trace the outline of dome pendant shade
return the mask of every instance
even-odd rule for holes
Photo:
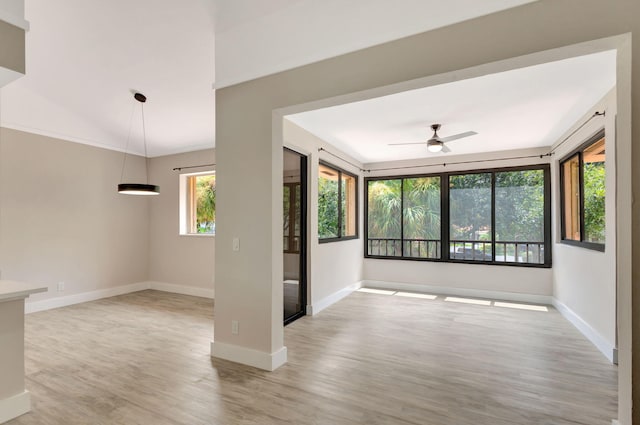
[[[122,183],[118,185],[118,193],[122,194],[133,195],[157,195],[161,192],[159,186],[148,184]]]
[[[427,149],[429,152],[436,153],[442,151],[443,147],[443,142],[440,141],[436,139],[433,138],[427,141]]]
[[[144,146],[144,158],[146,182],[144,183],[122,183],[118,184],[118,193],[130,195],[158,195],[160,192],[160,186],[149,184],[148,179],[148,160],[146,138],[146,133],[144,117],[144,104],[147,100],[146,96],[137,92],[134,95],[134,99],[140,103],[141,107],[143,140]],[[131,132],[131,125],[130,123],[129,136],[127,139],[127,144],[124,155],[121,176],[121,182],[124,176],[124,175]],[[133,117],[133,110],[132,112],[132,119]]]

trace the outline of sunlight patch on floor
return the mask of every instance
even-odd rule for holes
[[[400,292],[396,292],[395,295],[396,296],[425,299],[434,300],[437,298],[437,295],[424,294],[420,293]]]
[[[491,301],[487,300],[474,299],[468,298],[450,297],[446,297],[444,301],[453,302],[470,304],[479,305],[491,306]]]
[[[396,293],[396,291],[385,290],[369,288],[361,288],[356,291],[360,292],[371,293],[383,295],[392,295]]]
[[[548,308],[546,306],[526,304],[522,304],[503,302],[496,301],[493,306],[499,307],[517,309],[548,312]]]
[[[550,311],[548,307],[543,305],[507,302],[484,299],[480,299],[460,297],[446,296],[443,301],[485,306],[492,306],[502,308],[507,308],[533,311],[546,312]],[[437,299],[438,295],[427,294],[423,293],[388,290],[363,287],[356,291],[382,295],[396,296],[410,298],[433,300]]]

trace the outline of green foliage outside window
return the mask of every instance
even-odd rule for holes
[[[584,184],[584,219],[585,241],[605,244],[605,166],[604,162],[592,162],[584,164],[583,172]]]
[[[320,176],[318,180],[318,235],[320,239],[331,238],[338,237],[338,180],[326,178]]]
[[[195,195],[197,199],[196,204],[196,227],[197,233],[215,233],[215,214],[216,200],[215,179],[215,175],[207,175],[205,176],[197,176],[196,178]]]

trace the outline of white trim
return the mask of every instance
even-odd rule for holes
[[[39,301],[25,301],[25,313],[31,313],[63,307],[96,300],[144,290],[149,288],[148,282],[139,282],[132,284],[81,293],[72,295],[53,298]]]
[[[356,282],[310,305],[307,305],[307,315],[317,315],[321,311],[344,298],[349,295],[353,292],[359,289],[363,286],[363,282]]]
[[[214,299],[214,289],[195,287],[152,281],[144,281],[100,290],[90,291],[72,295],[59,297],[38,301],[31,301],[27,300],[25,303],[25,313],[32,313],[97,300],[130,293],[150,289],[179,294]]]
[[[207,288],[187,286],[155,281],[149,281],[149,289],[151,289],[166,292],[179,294],[199,297],[213,299],[214,297],[214,288]]]
[[[230,344],[213,341],[211,343],[211,356],[217,358],[226,360],[251,366],[272,372],[287,362],[287,348],[283,346],[278,350],[272,353],[265,352]]]
[[[0,66],[0,88],[24,76],[24,74],[14,70],[4,67]]]
[[[400,291],[405,291],[427,293],[442,295],[485,298],[497,300],[524,302],[548,305],[552,305],[552,296],[511,292],[495,291],[465,288],[442,286],[408,283],[368,280],[364,280],[362,283],[364,287],[380,289],[390,289]]]
[[[610,362],[615,363],[617,362],[617,348],[612,344],[583,319],[560,300],[553,298],[553,305],[562,315],[566,319],[572,324],[590,341],[601,351]]]
[[[30,27],[30,23],[22,17],[17,16],[11,13],[4,10],[0,10],[0,21],[3,21],[11,25],[15,26],[29,32]]]
[[[31,409],[31,399],[29,391],[26,390],[21,393],[11,396],[0,401],[0,423],[4,423],[10,420],[29,412]]]
[[[612,425],[621,425],[619,421],[615,419],[612,420]]]

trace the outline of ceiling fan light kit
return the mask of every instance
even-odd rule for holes
[[[443,143],[439,141],[434,139],[431,139],[427,141],[427,150],[432,153],[437,153],[442,151],[443,147]]]

